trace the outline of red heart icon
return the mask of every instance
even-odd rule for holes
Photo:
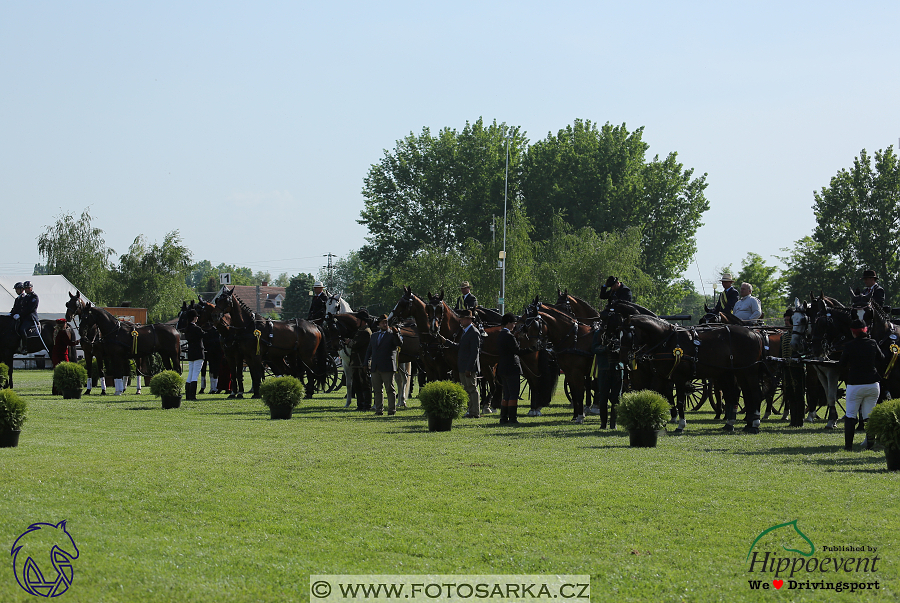
[[[776,589],[780,589],[783,585],[783,580],[773,580],[773,585],[774,585]]]

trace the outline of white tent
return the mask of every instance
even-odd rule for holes
[[[0,275],[0,313],[7,314],[13,306],[15,296],[14,283],[30,280],[39,299],[38,315],[40,319],[52,319],[65,318],[66,308],[65,304],[69,301],[69,293],[75,294],[79,290],[62,275],[14,276]]]

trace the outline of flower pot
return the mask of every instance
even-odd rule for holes
[[[270,416],[272,420],[281,419],[291,419],[292,415],[293,407],[291,406],[271,406],[270,409]]]
[[[0,448],[11,447],[17,447],[19,442],[20,430],[14,430],[4,429],[0,431]]]
[[[430,432],[442,432],[451,431],[453,419],[451,418],[438,417],[430,415],[428,417],[428,428]]]
[[[181,406],[182,396],[160,396],[162,403],[162,409],[168,409],[178,408]]]
[[[888,471],[900,471],[900,448],[889,448],[885,447],[885,453]]]
[[[82,393],[80,386],[76,389],[62,389],[62,395],[63,399],[81,399]]]
[[[629,430],[630,444],[631,447],[656,447],[660,431],[649,429],[639,429],[637,430]]]

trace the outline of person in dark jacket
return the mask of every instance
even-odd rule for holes
[[[509,325],[516,323],[516,316],[508,312],[501,319],[501,329],[498,334],[498,352],[499,358],[496,371],[497,376],[501,378],[503,393],[501,401],[501,409],[500,424],[518,425],[517,410],[519,395],[520,377],[522,373],[520,358],[520,347],[517,340],[510,330]]]
[[[740,294],[733,286],[733,276],[729,273],[724,273],[721,277],[721,282],[723,290],[718,299],[713,312],[717,314],[721,313],[727,316],[733,315],[733,308],[740,298]]]
[[[188,344],[187,358],[188,364],[188,376],[185,388],[185,400],[196,400],[197,388],[197,382],[203,362],[203,331],[197,324],[199,317],[196,310],[189,310],[185,316],[188,323],[184,329],[185,338]]]
[[[325,291],[323,283],[318,281],[313,284],[313,294],[307,320],[312,321],[323,319],[325,318],[327,303],[327,294]]]
[[[622,301],[633,302],[632,291],[615,276],[609,276],[605,284],[601,287],[600,298],[612,301]]]
[[[402,338],[397,327],[390,328],[386,314],[382,314],[378,320],[379,332],[371,336],[364,360],[367,365],[371,362],[371,381],[374,392],[375,414],[379,416],[383,415],[383,401],[384,391],[387,391],[388,403],[388,415],[394,415],[396,411],[396,395],[394,383],[394,374],[397,369],[397,362],[398,350],[402,344]]]
[[[33,331],[32,336],[39,336],[40,326],[37,312],[39,304],[39,298],[33,291],[32,283],[26,280],[23,284],[24,291],[14,303],[14,308],[19,311],[13,316],[18,320],[19,330],[19,334],[22,340],[23,347],[27,348],[26,338],[28,337],[27,330],[32,329]],[[18,302],[18,308],[15,307]]]
[[[471,288],[468,281],[463,281],[460,287],[461,295],[457,298],[456,305],[457,309],[466,309],[474,311],[478,303],[476,297],[471,292]]]
[[[877,273],[874,270],[868,269],[863,271],[863,280],[866,287],[861,291],[861,295],[870,296],[871,302],[881,308],[885,303],[885,291],[878,283]]]
[[[352,372],[352,395],[356,398],[357,410],[362,411],[371,411],[372,399],[371,380],[365,359],[367,350],[372,337],[372,330],[366,326],[358,330],[350,345],[350,365]],[[362,310],[359,317],[363,318]]]
[[[598,414],[601,422],[600,429],[606,429],[608,420],[610,428],[615,429],[617,418],[617,406],[622,392],[624,373],[624,364],[619,357],[619,352],[612,347],[612,341],[605,337],[602,328],[598,328],[594,332],[592,343],[592,353],[596,356],[595,364],[597,372],[597,392],[594,403],[588,411],[592,414]],[[684,429],[685,425],[680,425],[680,429]]]
[[[871,411],[874,407],[880,395],[879,374],[877,368],[878,363],[884,360],[884,354],[875,341],[868,336],[866,325],[862,321],[854,320],[851,324],[851,331],[854,338],[845,344],[839,363],[840,368],[847,370],[846,389],[845,450],[852,451],[854,434],[858,421],[865,425]],[[874,444],[874,439],[868,438],[864,447],[871,448]]]
[[[469,409],[463,418],[480,418],[482,412],[488,414],[492,412],[489,406],[480,410],[477,377],[480,365],[481,336],[477,328],[473,326],[473,312],[469,310],[462,310],[459,317],[460,323],[463,330],[458,343],[441,337],[443,344],[457,349],[459,380],[469,396]]]

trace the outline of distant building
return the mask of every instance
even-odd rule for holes
[[[264,284],[258,287],[258,298],[257,296],[257,286],[243,286],[237,285],[233,287],[234,295],[249,308],[255,312],[259,312],[263,314],[277,313],[281,313],[286,290],[284,287],[271,286]]]

